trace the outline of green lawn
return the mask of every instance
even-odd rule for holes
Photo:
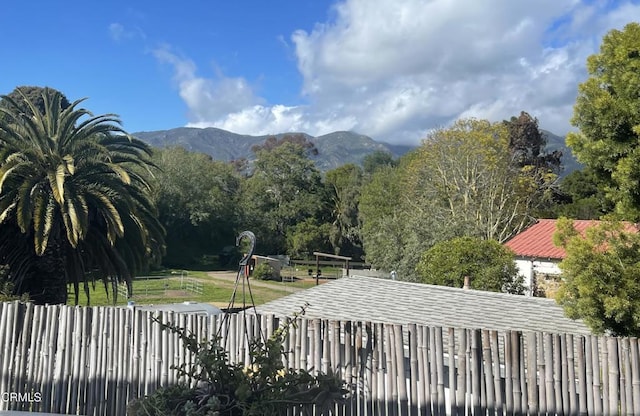
[[[153,273],[146,277],[137,277],[133,282],[133,295],[132,300],[139,304],[159,304],[189,301],[212,303],[222,306],[228,305],[235,285],[235,281],[210,277],[207,272],[199,271],[178,272],[164,271],[159,273]],[[293,288],[307,288],[315,285],[315,280],[305,279],[292,282],[268,282],[269,287],[263,287],[256,284],[251,286],[251,290],[254,300],[257,305],[291,294]],[[108,297],[101,282],[97,282],[94,289],[90,290],[90,305],[95,306],[102,306],[113,305],[113,295]],[[122,291],[117,297],[116,305],[126,305],[128,300]],[[242,285],[239,284],[235,302],[236,306],[242,304]],[[88,301],[83,291],[79,297],[79,305],[86,305]],[[75,304],[75,299],[71,285],[69,291],[69,304]],[[245,286],[246,301],[249,302],[248,290]]]

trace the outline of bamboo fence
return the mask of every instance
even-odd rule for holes
[[[333,413],[337,415],[580,415],[640,414],[640,372],[638,339],[511,331],[503,332],[484,330],[298,318],[285,343],[284,361],[288,368],[337,373],[354,390],[347,402],[338,406]],[[269,336],[279,325],[278,318],[241,313],[216,317],[143,311],[114,307],[37,306],[14,302],[0,304],[0,410],[19,410],[84,415],[125,415],[128,401],[153,392],[157,388],[182,381],[173,367],[191,362],[192,358],[174,333],[162,329],[159,322],[177,324],[206,341],[219,332],[232,362],[248,364],[247,340],[262,332]]]

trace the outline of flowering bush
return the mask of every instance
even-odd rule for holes
[[[314,375],[304,370],[285,369],[283,363],[283,342],[295,320],[288,318],[282,326],[266,341],[258,339],[249,343],[251,362],[250,366],[229,363],[227,353],[216,338],[208,342],[198,342],[194,335],[181,328],[169,325],[163,327],[178,334],[188,350],[195,354],[194,365],[177,368],[181,374],[196,382],[193,388],[183,384],[159,389],[147,397],[129,403],[127,414],[135,416],[157,416],[161,415],[182,416],[277,416],[286,414],[288,409],[296,408],[311,415],[314,405],[316,415],[328,414],[335,404],[343,401],[348,393],[344,382],[334,375],[318,373]]]

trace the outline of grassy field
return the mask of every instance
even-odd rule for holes
[[[235,279],[213,277],[202,271],[164,271],[143,277],[137,277],[133,282],[133,295],[131,299],[137,304],[155,304],[174,303],[188,301],[210,303],[220,306],[228,306],[235,286]],[[316,280],[306,279],[296,279],[295,281],[273,282],[251,281],[251,290],[256,305],[264,303],[290,294],[294,291],[314,286]],[[114,304],[112,294],[108,297],[101,282],[97,282],[94,289],[90,290],[90,306],[105,306]],[[126,305],[128,300],[124,291],[117,295],[116,305]],[[242,304],[242,287],[240,283],[236,296],[235,305]],[[83,291],[79,297],[79,305],[87,305],[87,298]],[[69,304],[75,304],[75,299],[71,285],[69,291]],[[245,287],[247,303],[249,300],[248,291]]]

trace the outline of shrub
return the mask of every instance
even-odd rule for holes
[[[276,274],[274,269],[269,263],[263,262],[256,265],[254,269],[252,274],[254,278],[262,280],[274,280],[279,281],[280,279]]]
[[[471,288],[481,290],[522,294],[524,290],[522,279],[515,265],[513,252],[496,241],[469,237],[462,237],[438,243],[423,253],[416,269],[418,275],[423,283],[456,287],[463,287],[465,275],[471,278]]]
[[[317,415],[329,414],[336,404],[344,400],[348,392],[343,381],[334,375],[320,373],[315,376],[304,370],[285,369],[283,363],[283,342],[296,319],[289,319],[267,340],[258,339],[250,343],[250,366],[229,363],[227,352],[219,343],[219,337],[207,342],[201,342],[192,334],[181,328],[169,325],[163,327],[178,334],[186,347],[195,357],[193,365],[183,365],[177,368],[180,374],[187,376],[194,388],[183,385],[161,388],[148,396],[129,403],[127,414],[134,416],[158,416],[162,415],[183,416],[259,416],[276,416],[287,414],[289,409],[297,408],[302,411],[310,411],[315,405]]]
[[[9,279],[9,268],[5,265],[0,265],[0,302],[10,301],[17,300],[26,301],[30,300],[28,294],[24,294],[20,296],[14,294],[14,285]]]

